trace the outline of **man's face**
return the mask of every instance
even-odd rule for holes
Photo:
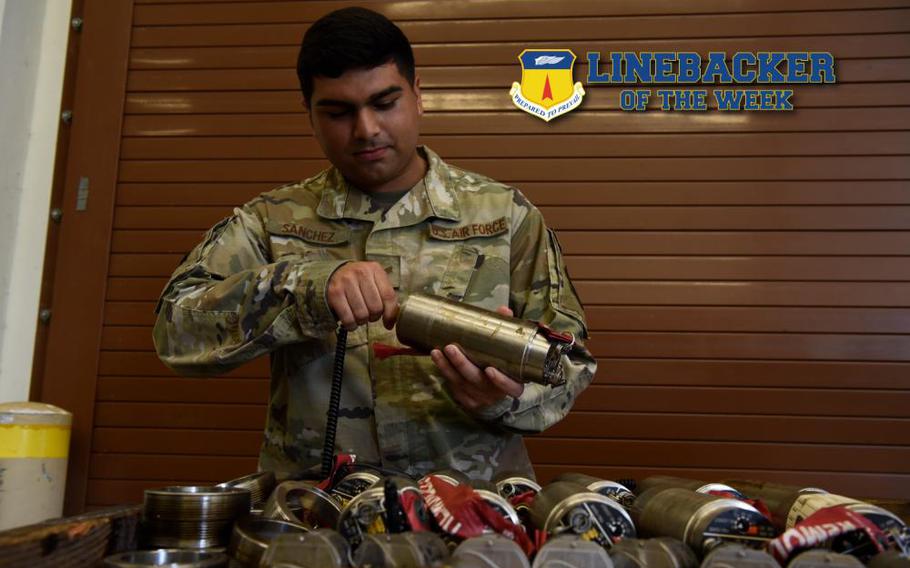
[[[364,191],[373,192],[406,190],[416,183],[424,175],[424,163],[416,151],[419,118],[423,112],[418,79],[413,86],[400,73],[394,61],[374,68],[349,70],[337,78],[315,77],[310,110],[310,119],[315,136],[327,157],[349,181]]]

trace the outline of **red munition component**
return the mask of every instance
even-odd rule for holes
[[[406,347],[397,347],[380,343],[375,343],[372,345],[374,356],[379,360],[383,360],[389,357],[403,355],[418,356],[425,356],[427,354],[412,348]]]

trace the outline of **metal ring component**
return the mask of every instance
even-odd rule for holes
[[[413,293],[402,303],[396,325],[396,333],[400,343],[428,353],[435,348],[440,349],[449,344],[457,344],[471,361],[481,367],[492,366],[521,381],[560,386],[565,382],[561,356],[572,345],[548,340],[540,331],[540,327],[535,323],[503,315],[471,305],[421,293]]]
[[[645,536],[668,536],[681,540],[702,556],[721,543],[736,543],[754,547],[761,547],[776,534],[770,521],[750,505],[742,501],[698,493],[687,489],[655,486],[638,496],[631,511],[641,534]]]
[[[627,509],[631,507],[635,499],[635,495],[626,487],[618,482],[602,479],[584,474],[568,472],[558,475],[553,481],[566,481],[578,484],[584,486],[588,490],[605,496],[615,501]]]
[[[344,477],[330,490],[330,494],[337,500],[342,507],[352,499],[375,483],[380,480],[380,476],[375,473],[368,471],[356,471]]]
[[[530,568],[530,562],[521,547],[513,541],[500,535],[490,534],[470,538],[465,540],[456,547],[452,554],[450,565],[453,568]]]
[[[276,568],[280,566],[293,566],[301,568],[344,568],[349,566],[349,558],[350,552],[348,543],[338,532],[332,529],[319,529],[301,534],[279,534],[270,544],[260,560],[260,567],[265,568]]]
[[[508,499],[514,496],[532,491],[536,494],[541,490],[541,486],[533,480],[523,476],[517,475],[504,475],[494,479],[497,490],[499,494]]]
[[[251,509],[261,509],[265,501],[274,489],[276,483],[274,473],[270,471],[263,471],[227,481],[216,485],[216,487],[249,489],[251,496]]]
[[[692,550],[679,540],[665,537],[646,539],[624,539],[614,544],[609,553],[615,568],[695,568],[699,567],[699,562]]]
[[[779,563],[769,554],[761,550],[752,549],[736,544],[729,544],[719,546],[710,552],[703,561],[700,568],[780,568]]]
[[[219,552],[178,549],[157,549],[151,550],[126,552],[109,556],[104,559],[102,565],[106,568],[141,568],[156,567],[179,568],[227,568],[230,559],[223,553]]]
[[[609,548],[616,540],[636,537],[636,529],[628,513],[619,505],[608,497],[589,491],[583,486],[568,482],[563,481],[552,483],[544,487],[536,496],[530,508],[531,518],[535,526],[553,536],[564,533],[580,535],[583,539],[593,541],[605,548]]]
[[[202,486],[174,486],[144,491],[143,524],[148,537],[148,544],[154,547],[171,548],[208,548],[226,545],[230,538],[231,526],[236,519],[249,513],[250,507],[250,491],[245,489]]]
[[[441,565],[449,556],[449,549],[440,536],[431,532],[407,532],[395,534],[370,534],[365,536],[363,541],[353,554],[353,565],[359,567],[384,567],[419,568]]]
[[[286,481],[279,484],[274,490],[264,506],[262,517],[276,519],[292,522],[309,529],[334,527],[338,521],[341,507],[333,497],[310,483],[295,481]]]
[[[281,520],[246,517],[237,521],[234,526],[228,548],[228,554],[244,566],[258,567],[262,556],[273,540],[280,535],[291,534],[302,534],[307,530],[297,524]]]
[[[613,563],[605,549],[593,542],[587,541],[575,535],[565,535],[548,540],[544,546],[539,550],[534,558],[532,568],[564,568],[568,566],[590,568],[613,568]]]

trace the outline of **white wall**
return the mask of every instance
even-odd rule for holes
[[[42,272],[60,107],[71,6],[71,0],[0,0],[0,134],[0,278],[0,402],[27,399],[29,392]]]

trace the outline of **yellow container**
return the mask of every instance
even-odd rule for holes
[[[72,417],[71,413],[49,404],[29,402],[0,403],[0,531],[37,522],[62,515]]]

